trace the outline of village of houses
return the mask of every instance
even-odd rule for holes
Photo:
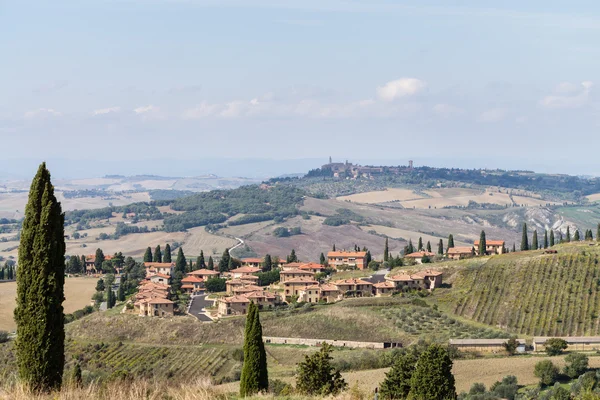
[[[211,320],[231,316],[244,315],[250,302],[254,302],[261,309],[268,309],[290,301],[305,303],[330,303],[340,301],[347,297],[388,296],[401,292],[426,290],[430,291],[442,285],[443,273],[434,269],[425,269],[412,273],[402,271],[385,275],[384,280],[373,282],[368,278],[352,278],[335,280],[335,274],[323,283],[315,279],[315,275],[325,270],[326,266],[311,262],[281,263],[275,266],[280,269],[279,282],[266,287],[259,286],[257,273],[261,272],[262,258],[243,258],[241,267],[224,273],[215,270],[201,269],[190,272],[182,280],[181,289],[193,297],[205,294],[205,282],[214,277],[227,279],[225,295],[212,295],[213,306],[204,311]],[[142,281],[135,297],[134,310],[141,316],[155,316],[159,317],[172,316],[174,312],[174,303],[170,299],[170,281],[174,271],[175,263],[165,263],[145,262],[146,279]],[[327,265],[334,270],[348,268],[365,271],[367,255],[366,251],[332,251],[327,254]],[[448,249],[447,259],[459,259],[471,256],[473,251],[472,247],[457,247]],[[425,251],[419,251],[403,256],[413,264],[422,264],[425,258],[433,259],[436,254]],[[487,254],[500,254],[504,252],[504,241],[487,241]]]

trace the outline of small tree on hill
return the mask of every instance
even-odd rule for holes
[[[535,364],[534,375],[540,379],[540,384],[543,386],[550,386],[555,382],[558,377],[559,373],[559,369],[549,360],[544,360]]]
[[[95,256],[94,266],[97,272],[98,271],[102,271],[102,265],[105,260],[105,257],[103,252],[102,249],[98,248],[96,251]]]
[[[163,257],[163,261],[166,263],[171,263],[172,261],[171,249],[169,244],[167,243],[165,247],[164,255]]]
[[[564,374],[568,376],[572,379],[574,379],[585,373],[587,371],[589,364],[589,360],[587,355],[580,353],[572,353],[565,356],[565,361],[566,365],[563,370]]]
[[[330,354],[332,351],[331,344],[323,343],[319,351],[311,355],[306,355],[304,361],[298,364],[296,383],[297,390],[301,393],[311,395],[319,395],[324,396],[337,394],[345,389],[347,385],[341,375],[340,371],[335,369],[331,364],[332,358]]]
[[[452,361],[446,349],[439,345],[433,344],[421,354],[416,364],[411,380],[411,388],[410,397],[415,400],[446,399],[456,399],[455,380],[452,371]]]
[[[265,272],[271,271],[272,267],[272,260],[270,254],[266,254],[262,263],[262,271]]]
[[[196,268],[199,269],[205,269],[206,267],[206,265],[203,251],[201,249],[199,257],[197,259],[196,264]]]
[[[327,260],[325,256],[324,257],[324,253],[321,253],[320,256],[319,261],[321,265],[325,265],[327,264]]]
[[[566,237],[566,242],[571,242],[571,237],[570,228],[571,227],[567,226]]]
[[[384,262],[389,261],[389,253],[388,238],[386,238],[385,241],[384,247],[384,251],[383,256]]]
[[[515,338],[511,338],[502,344],[508,354],[512,356],[516,353],[518,347],[518,343],[516,339]]]
[[[443,240],[441,239],[440,238],[438,245],[438,250],[437,252],[440,256],[444,254]]]
[[[104,278],[100,278],[97,282],[96,287],[95,286],[96,291],[100,292],[105,290]]]
[[[553,356],[560,355],[568,346],[567,342],[563,339],[559,338],[550,338],[544,343],[546,353],[550,356]]]
[[[147,247],[147,248],[144,255],[143,260],[145,262],[152,262],[152,251],[150,247]]]
[[[227,247],[223,253],[219,262],[219,270],[220,272],[224,272],[228,271],[229,264],[230,262],[230,257],[229,250]]]
[[[208,264],[207,265],[207,269],[212,270],[214,270],[214,261],[212,257],[213,256],[209,256]]]
[[[125,295],[124,286],[124,282],[119,283],[119,287],[117,293],[117,300],[121,302],[125,301]]]
[[[455,247],[454,242],[453,236],[451,233],[448,238],[448,242],[447,246],[448,250],[449,248],[453,248]]]
[[[423,242],[421,237],[419,237],[418,244],[417,252],[418,251],[422,251],[423,249]]]
[[[531,248],[532,250],[536,250],[539,248],[538,245],[538,239],[537,230],[534,230],[532,239],[532,243]]]
[[[547,249],[549,245],[548,236],[548,232],[549,231],[545,230],[544,235],[544,239],[543,248],[546,249]]]
[[[516,251],[516,247],[515,243],[513,243],[512,252],[515,253]]]
[[[405,255],[414,253],[415,252],[413,244],[411,239],[409,239],[409,244],[408,242],[407,248],[405,252]]]
[[[431,252],[431,245],[429,241],[428,240],[426,247],[427,252]]]
[[[482,230],[480,234],[479,244],[478,253],[479,256],[483,256],[486,255],[487,249],[486,236],[484,231]]]
[[[550,231],[549,246],[552,247],[555,245],[555,240],[554,231],[552,230]]]
[[[386,378],[382,383],[380,393],[383,399],[388,399],[392,400],[399,399],[404,399],[408,397],[411,389],[411,381],[414,369],[417,362],[417,357],[412,351],[397,357],[389,372],[386,373]]]
[[[183,275],[186,271],[187,261],[183,252],[182,247],[179,247],[175,265],[175,271],[180,271]]]
[[[521,251],[525,251],[529,250],[528,237],[527,228],[527,224],[523,222],[522,231],[521,250]]]
[[[573,239],[573,240],[577,242],[580,241],[580,233],[578,229],[576,229],[575,232]]]
[[[153,262],[160,263],[162,263],[162,254],[161,250],[160,245],[157,245],[154,252],[153,257]]]
[[[268,390],[268,378],[266,354],[262,337],[262,328],[260,323],[258,307],[251,301],[248,309],[248,313],[246,323],[244,341],[244,362],[240,382],[240,396],[249,396],[260,392],[264,392]]]
[[[291,263],[298,262],[298,258],[296,255],[295,249],[292,249],[290,254],[287,258],[287,263]]]

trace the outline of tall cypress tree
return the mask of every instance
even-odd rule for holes
[[[532,239],[532,243],[531,248],[532,250],[536,250],[539,248],[538,245],[538,239],[537,230],[534,230]]]
[[[266,355],[262,338],[262,329],[259,318],[258,308],[252,301],[249,306],[246,321],[244,341],[244,362],[241,375],[240,384],[240,396],[244,397],[249,396],[268,389],[268,379]]]
[[[60,204],[55,197],[50,174],[43,162],[32,182],[22,227],[19,251],[19,271],[17,275],[17,294],[14,315],[17,327],[16,351],[19,377],[25,385],[36,391],[47,391],[61,387],[65,360],[64,349],[64,316],[62,304],[64,300],[64,270],[65,266],[64,217]]]
[[[552,230],[550,230],[550,233],[549,246],[552,247],[555,245],[555,240],[554,231]]]
[[[224,251],[219,262],[219,270],[220,272],[224,272],[228,271],[229,261],[230,257],[229,253],[229,249],[228,248],[224,250]]]
[[[448,240],[447,249],[452,248],[456,247],[455,246],[454,243],[453,235],[451,233],[448,238]]]
[[[548,232],[546,229],[544,235],[544,239],[543,248],[546,249],[547,249],[549,245],[548,236]]]
[[[513,253],[516,252],[516,246],[514,242],[513,244],[512,251]]]
[[[566,242],[571,242],[571,237],[570,228],[571,227],[567,226],[566,237]]]
[[[523,223],[522,231],[521,250],[521,251],[525,251],[529,250],[528,238],[527,229],[527,224],[525,223]]]
[[[407,250],[408,254],[414,253],[414,247],[412,243],[412,241],[413,240],[409,239],[409,244],[408,242]]]
[[[576,229],[573,239],[575,241],[580,241],[580,233],[578,229]]]
[[[143,260],[145,262],[152,262],[153,258],[152,257],[152,252],[151,247],[147,247],[146,251],[144,255]]]
[[[206,265],[204,255],[202,250],[201,249],[200,255],[197,259],[196,268],[201,269],[205,269],[206,267]]]
[[[429,240],[426,245],[426,248],[427,252],[431,252],[431,245]]]
[[[479,244],[478,249],[478,254],[479,256],[486,255],[487,249],[487,245],[485,232],[482,230],[480,234]]]
[[[321,265],[325,265],[327,262],[327,260],[325,256],[324,257],[324,253],[321,253],[320,256],[320,263]]]
[[[95,256],[94,266],[97,272],[98,271],[102,271],[102,265],[105,260],[105,257],[103,252],[102,249],[98,248],[96,251]]]
[[[456,399],[455,380],[452,371],[452,361],[446,349],[439,345],[433,344],[419,356],[418,360],[411,378],[411,385],[410,398],[416,400],[447,399]]]
[[[389,253],[388,238],[386,238],[385,241],[384,249],[384,253],[383,258],[384,256],[384,262],[388,261],[389,259]]]
[[[418,247],[417,251],[419,251],[423,250],[423,242],[421,237],[419,237],[418,243]]]
[[[171,249],[169,244],[167,243],[165,247],[164,255],[163,257],[163,261],[166,263],[171,263],[172,261]]]
[[[597,226],[597,230],[596,239],[598,241],[600,241],[600,222]]]
[[[443,241],[444,240],[440,239],[438,245],[438,253],[439,255],[443,255],[444,254]]]
[[[262,271],[265,272],[271,271],[272,267],[272,260],[270,254],[266,254],[263,261],[262,266]]]
[[[214,270],[214,261],[212,257],[213,256],[209,256],[207,267],[207,269],[212,270]]]
[[[183,275],[186,271],[186,269],[187,261],[183,252],[182,247],[179,247],[175,265],[175,271],[180,271]]]
[[[153,258],[153,262],[162,263],[162,255],[160,245],[157,245],[154,252]]]

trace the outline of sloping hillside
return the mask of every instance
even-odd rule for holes
[[[441,295],[442,303],[449,307],[456,314],[476,321],[505,329],[518,334],[552,336],[575,335],[600,335],[598,314],[600,310],[600,268],[598,264],[600,249],[595,243],[568,244],[556,246],[558,254],[544,254],[540,251],[510,254],[483,259],[478,263],[471,261],[469,265],[457,271],[452,278],[452,289]]]

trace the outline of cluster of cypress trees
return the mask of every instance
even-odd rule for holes
[[[6,263],[4,267],[0,269],[0,280],[12,280],[16,278],[16,270],[14,266],[12,265],[8,265],[8,263]]]
[[[262,337],[262,327],[260,322],[258,306],[251,302],[249,305],[246,320],[244,339],[244,360],[240,382],[240,396],[244,397],[253,395],[260,392],[266,392],[269,386],[268,377],[266,353]]]

